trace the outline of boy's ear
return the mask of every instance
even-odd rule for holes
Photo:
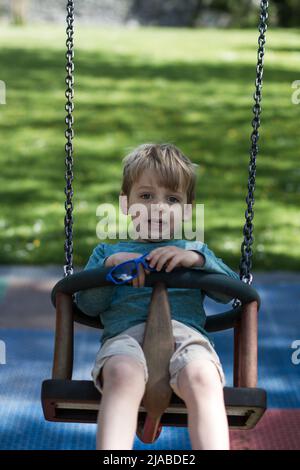
[[[193,211],[194,205],[195,207],[195,203],[193,200],[192,203],[186,204],[184,204],[183,217],[183,221],[188,221],[192,219]]]
[[[122,212],[124,215],[128,215],[128,200],[127,196],[122,190],[119,195],[119,204],[121,208]]]

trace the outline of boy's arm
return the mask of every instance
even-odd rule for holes
[[[114,286],[107,286],[103,287],[98,287],[80,291],[75,294],[75,300],[80,310],[86,314],[90,316],[97,316],[106,309],[110,306],[113,295],[115,288]],[[109,256],[105,256],[105,244],[99,244],[93,251],[86,266],[85,266],[84,270],[91,269],[98,267],[104,266],[106,260]]]
[[[217,258],[212,250],[208,248],[207,244],[203,244],[197,241],[194,246],[190,248],[191,251],[195,251],[201,254],[203,258],[199,260],[199,265],[195,265],[192,269],[202,270],[209,273],[214,273],[226,275],[234,279],[240,280],[239,275],[226,265],[221,258]],[[207,295],[218,302],[224,303],[228,303],[231,299],[224,295],[214,292],[207,292]]]

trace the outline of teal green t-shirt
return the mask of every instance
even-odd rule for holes
[[[81,311],[90,316],[100,316],[104,328],[102,338],[102,344],[108,339],[117,335],[131,327],[146,321],[152,292],[152,287],[135,288],[127,284],[118,286],[108,286],[79,291],[76,295],[76,302]],[[190,241],[181,239],[156,242],[120,241],[114,244],[104,243],[97,245],[84,269],[90,269],[103,266],[107,257],[118,252],[132,252],[144,254],[162,246],[176,246],[186,250],[191,250],[199,252],[204,256],[205,262],[203,266],[190,268],[212,273],[220,273],[239,280],[238,274],[233,271],[203,243],[198,241]],[[169,299],[172,318],[202,333],[212,342],[204,328],[206,317],[203,305],[205,294],[199,289],[177,288],[168,288]],[[214,293],[207,293],[208,296],[221,303],[227,303],[228,299]]]

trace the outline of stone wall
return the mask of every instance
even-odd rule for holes
[[[128,12],[132,4],[132,0],[75,0],[76,21],[83,23],[118,24],[126,23]],[[66,0],[0,0],[0,14],[2,18],[8,21],[12,18],[11,8],[13,3],[25,3],[25,7],[24,22],[28,23],[35,22],[54,22],[59,23],[65,21],[66,11]]]
[[[76,21],[80,23],[112,25],[141,25],[185,27],[202,26],[223,26],[240,25],[245,26],[249,25],[248,19],[252,17],[250,25],[255,25],[258,17],[257,10],[259,0],[230,0],[225,1],[215,0],[75,0]],[[66,11],[66,0],[0,0],[0,17],[2,21],[12,21],[16,23],[48,22],[59,23],[65,21]]]

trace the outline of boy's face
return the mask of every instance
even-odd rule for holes
[[[129,215],[130,213],[130,207],[134,204],[141,204],[144,210],[135,214],[132,213],[132,220],[136,230],[140,232],[142,226],[146,232],[146,236],[137,238],[140,241],[158,241],[172,239],[174,234],[174,227],[176,222],[181,222],[184,217],[184,204],[187,204],[187,194],[181,187],[177,191],[173,191],[168,188],[158,185],[157,180],[157,173],[153,170],[148,170],[144,171],[138,180],[133,184],[127,202]]]

